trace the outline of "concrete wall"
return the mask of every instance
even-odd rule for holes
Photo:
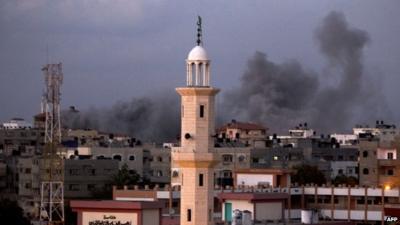
[[[259,184],[260,183],[265,183],[263,184],[269,183],[269,185],[274,186],[275,186],[275,184],[274,175],[262,174],[250,174],[240,173],[242,174],[237,174],[237,180],[236,185],[248,185],[255,186]]]
[[[160,224],[160,217],[159,210],[155,209],[150,209],[152,210],[147,209],[146,211],[146,209],[142,211],[143,219],[143,225],[156,225]]]
[[[259,220],[278,220],[283,219],[282,217],[283,207],[282,202],[268,202],[264,203],[255,203],[255,209],[256,219]]]
[[[89,225],[90,222],[99,221],[113,221],[118,222],[118,221],[122,223],[130,222],[131,225],[141,225],[139,224],[138,223],[138,217],[137,213],[131,213],[103,212],[82,212],[82,224],[80,225]]]

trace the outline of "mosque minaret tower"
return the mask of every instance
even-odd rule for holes
[[[201,29],[201,16],[197,23],[198,27],[197,44],[190,52],[186,61],[186,87],[175,88],[181,97],[181,146],[173,148],[172,159],[178,167],[180,172],[181,194],[180,225],[209,225],[214,224],[213,217],[214,205],[214,167],[216,160],[213,136],[215,132],[214,109],[215,97],[219,90],[210,86],[210,61],[204,48],[203,47]]]

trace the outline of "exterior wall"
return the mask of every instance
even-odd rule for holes
[[[268,202],[264,203],[255,203],[255,212],[256,218],[254,219],[261,220],[280,220],[284,218],[282,218],[283,206],[282,202]]]
[[[37,129],[33,128],[31,129],[11,129],[13,130],[0,129],[0,148],[2,147],[3,151],[2,151],[5,156],[18,155],[28,156],[32,156],[40,153],[44,145],[44,129]]]
[[[137,213],[131,213],[111,212],[82,212],[82,223],[79,225],[91,225],[90,221],[91,222],[100,221],[119,222],[123,223],[130,222],[127,224],[132,225],[142,225],[140,224],[139,224],[138,217]]]
[[[148,154],[144,153],[144,159],[147,155],[147,157],[152,159],[149,163],[144,163],[143,168],[144,172],[144,176],[150,178],[151,183],[152,182],[159,183],[167,183],[169,184],[171,180],[171,149],[169,148],[150,148],[148,152]],[[148,172],[148,174],[145,173]]]
[[[186,88],[176,88],[177,92],[181,95],[181,103],[182,107],[181,116],[181,147],[177,147],[173,148],[172,158],[180,169],[181,179],[181,202],[180,225],[209,225],[214,224],[213,218],[214,206],[214,197],[213,193],[214,187],[214,173],[213,169],[216,157],[214,153],[214,140],[212,137],[215,131],[214,112],[214,98],[219,90],[207,87],[190,87]],[[201,117],[201,109],[203,105],[203,114]],[[202,179],[202,184],[199,183]]]
[[[358,175],[357,172],[356,174],[358,167],[358,162],[356,161],[332,161],[331,163],[330,161],[331,169],[331,179],[334,179],[336,176],[341,175],[356,177],[357,179]]]
[[[376,155],[376,151],[379,146],[379,140],[375,139],[362,139],[361,141],[360,139],[359,173],[359,180],[360,185],[373,186],[377,186],[378,184],[378,163]]]
[[[148,179],[152,182],[159,183],[170,183],[171,179],[171,148],[165,148],[153,145],[141,145],[143,146],[129,147],[92,147],[91,149],[92,159],[105,158],[112,159],[115,157],[120,156],[119,167],[122,167],[122,165],[127,164],[128,168],[138,173],[139,175]]]
[[[160,214],[159,210],[155,209],[152,210],[148,209],[144,209],[142,212],[143,225],[156,225],[160,224]]]
[[[33,197],[39,195],[40,189],[39,166],[39,160],[37,157],[21,158],[18,158],[17,168],[18,174],[18,195],[21,196],[26,196]]]
[[[84,160],[65,160],[64,164],[65,166],[64,190],[65,194],[65,198],[91,198],[94,191],[102,191],[105,187],[106,184],[110,182],[112,176],[118,172],[118,161],[114,160],[95,160],[88,159]]]
[[[246,185],[255,186],[259,184],[268,184],[274,187],[276,184],[276,180],[275,182],[276,177],[273,176],[275,175],[261,174],[248,174],[244,173],[242,174],[237,174],[237,180],[236,185]]]
[[[396,149],[392,149],[378,148],[377,151],[377,159],[380,160],[378,159],[389,160],[396,160],[397,158],[397,151]],[[389,153],[393,155],[393,158],[389,159],[388,156],[389,156],[388,152]]]
[[[6,163],[2,162],[0,162],[0,190],[4,189],[7,185],[6,179],[7,177],[7,167]]]

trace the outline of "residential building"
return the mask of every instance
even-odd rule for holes
[[[230,121],[232,122],[226,124],[222,126],[217,129],[217,137],[223,140],[226,139],[232,141],[239,141],[243,143],[248,146],[254,146],[254,142],[260,140],[265,140],[267,137],[267,128],[261,125],[253,123],[245,122],[241,122],[234,120]]]
[[[68,159],[64,161],[64,195],[66,199],[87,198],[91,198],[97,193],[99,193],[111,190],[111,185],[112,177],[117,174],[119,169],[117,160],[106,160],[84,159]]]

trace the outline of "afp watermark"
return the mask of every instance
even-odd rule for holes
[[[398,217],[390,216],[385,216],[384,220],[386,225],[400,225],[400,221]]]

